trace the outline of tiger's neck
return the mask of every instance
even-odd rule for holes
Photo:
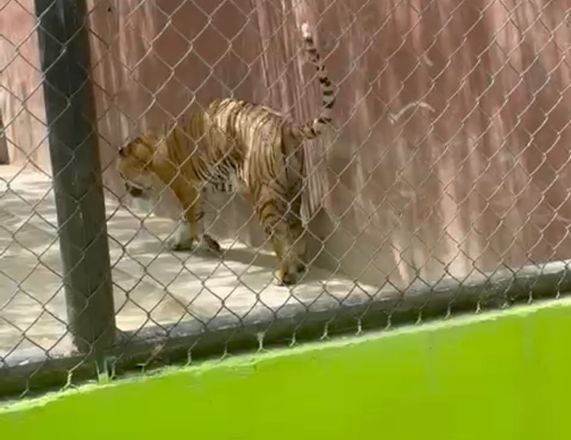
[[[153,157],[151,163],[151,169],[158,178],[162,181],[164,185],[170,185],[177,172],[176,161],[171,158],[169,154],[168,144],[166,139],[156,139],[152,145],[154,146]]]

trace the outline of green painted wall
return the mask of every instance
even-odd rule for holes
[[[38,400],[18,403],[0,410],[0,437],[7,439],[101,439],[140,438],[277,439],[476,439],[571,439],[571,366],[568,343],[571,332],[571,303],[561,301],[477,318],[451,320],[444,323],[279,351],[254,357],[245,357],[184,369],[168,370],[159,375],[121,381],[107,386],[90,386],[80,390],[48,396]]]

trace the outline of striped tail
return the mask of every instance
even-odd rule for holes
[[[318,137],[332,122],[332,109],[335,102],[335,89],[327,74],[325,67],[318,52],[308,24],[304,22],[301,26],[301,31],[304,42],[304,47],[306,51],[310,56],[310,60],[317,70],[317,74],[320,85],[322,99],[321,102],[321,110],[319,116],[312,121],[300,125],[297,129],[299,135],[306,139],[313,139]]]

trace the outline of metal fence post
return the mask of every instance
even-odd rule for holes
[[[64,278],[68,323],[75,344],[80,352],[102,359],[101,354],[113,344],[115,335],[115,322],[110,262],[101,174],[95,129],[95,111],[93,95],[88,74],[90,59],[88,36],[86,28],[86,3],[82,0],[35,0],[36,13],[39,19],[39,43],[50,151]]]

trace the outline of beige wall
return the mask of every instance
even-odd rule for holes
[[[13,1],[3,2],[0,11],[0,112],[5,128],[7,149],[10,163],[35,166],[48,174],[51,169],[46,139],[47,134],[41,80],[37,35],[35,31],[36,23],[33,6],[33,0],[22,0],[18,2]]]
[[[95,1],[90,14],[93,67],[103,164],[107,167],[115,156],[117,147],[131,135],[180,114],[188,105],[203,105],[213,98],[232,94],[288,112],[296,119],[306,119],[317,112],[318,90],[305,57],[299,54],[298,25],[305,20],[313,24],[331,75],[340,88],[335,115],[336,133],[307,145],[311,174],[309,196],[310,230],[317,243],[324,243],[318,262],[340,268],[357,279],[382,284],[387,279],[396,286],[404,286],[418,278],[437,280],[444,272],[459,276],[504,264],[516,268],[526,263],[568,258],[571,242],[566,233],[571,210],[567,187],[571,181],[569,161],[570,57],[571,28],[564,20],[569,8],[567,1],[457,0],[386,2],[310,0],[302,1],[235,0],[223,2],[210,0],[142,2]],[[38,73],[20,61],[1,78],[15,96],[33,92]],[[216,226],[217,235],[233,236],[250,214],[245,207],[236,202],[225,210],[224,223]],[[244,239],[259,243],[262,234],[254,221],[238,233]],[[13,112],[17,99],[3,92],[0,97],[5,122]],[[24,129],[14,127],[10,133],[29,152],[35,140],[25,140]],[[104,182],[114,192],[122,191],[114,171],[107,169]],[[13,36],[23,33],[23,25],[10,28]],[[44,164],[45,154],[38,152],[34,155]],[[167,215],[173,211],[164,207],[159,213]],[[39,114],[39,97],[33,111]],[[7,20],[3,9],[0,19]]]

